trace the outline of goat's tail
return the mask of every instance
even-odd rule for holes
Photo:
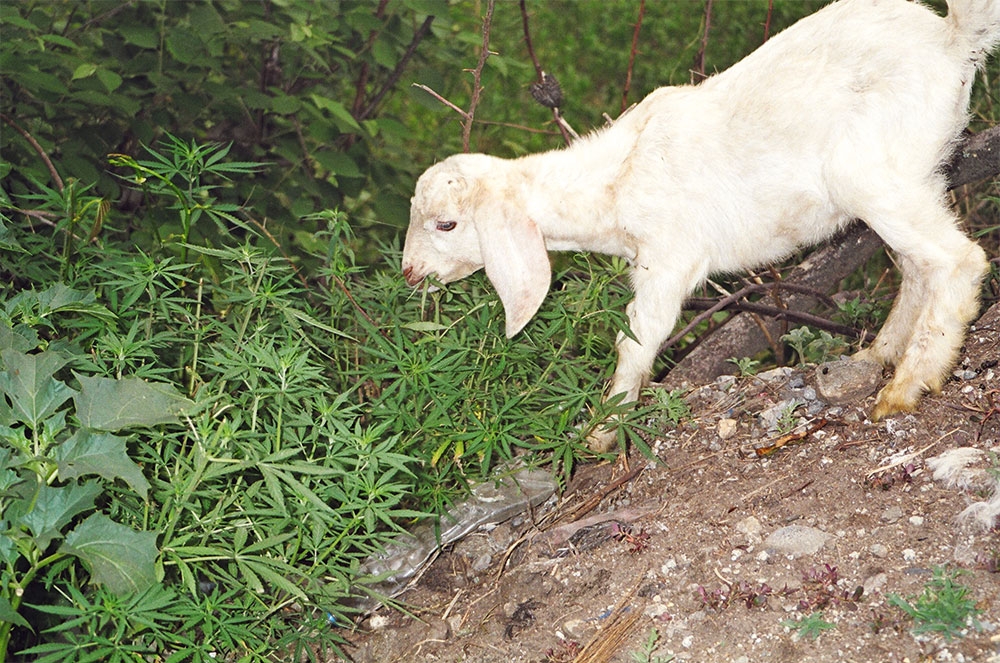
[[[977,66],[981,66],[990,53],[1000,42],[1000,0],[947,0],[949,10],[947,19],[969,50],[969,58]]]

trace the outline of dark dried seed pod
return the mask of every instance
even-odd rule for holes
[[[529,89],[532,96],[537,102],[546,107],[551,108],[556,108],[562,106],[563,98],[561,88],[556,78],[552,75],[542,72],[541,76],[541,80],[530,85]]]

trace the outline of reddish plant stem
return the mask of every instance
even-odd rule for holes
[[[526,7],[526,0],[520,0],[519,4],[520,8],[525,45],[536,72],[538,82],[542,82],[542,75],[543,71],[534,51],[533,44],[530,33],[528,13]]]
[[[714,0],[705,0],[704,29],[700,48],[695,58],[694,69],[692,73],[691,83],[697,83],[707,77],[705,70],[705,57],[711,24],[711,17],[712,7]]]
[[[480,55],[476,67],[473,71],[473,89],[469,109],[466,113],[463,122],[463,152],[469,152],[471,139],[471,132],[474,121],[475,112],[480,100],[480,96],[483,89],[481,83],[483,69],[490,53],[489,44],[495,0],[488,0],[487,9],[483,21],[483,40]]]
[[[0,118],[25,138],[25,139],[39,155],[48,169],[57,189],[62,192],[64,188],[64,184],[62,180],[48,155],[39,143],[34,138],[34,137],[19,125],[9,116],[5,114],[0,114]]]
[[[630,54],[621,104],[620,113],[624,113],[628,105],[627,101],[631,86],[634,65],[637,53],[637,48],[638,40],[645,12],[646,4],[645,0],[640,0],[640,2],[637,19],[634,28]]]
[[[768,0],[768,5],[764,29],[763,41],[766,42],[769,38],[771,24],[773,16],[774,0]]]

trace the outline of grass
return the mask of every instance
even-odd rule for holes
[[[821,612],[815,612],[799,620],[786,620],[782,621],[782,625],[794,631],[799,638],[812,640],[816,640],[823,632],[833,629],[836,625],[823,619]]]
[[[975,617],[980,612],[975,603],[968,595],[969,589],[956,581],[964,572],[940,567],[934,568],[932,579],[926,584],[922,593],[918,596],[905,599],[895,593],[887,596],[889,604],[899,609],[914,622],[913,633],[918,634],[929,633],[942,635],[948,640],[962,636],[970,626],[978,630],[980,626]]]

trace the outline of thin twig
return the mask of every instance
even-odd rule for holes
[[[768,0],[768,5],[764,29],[763,41],[765,42],[769,39],[771,23],[772,22],[774,5],[774,0]]]
[[[54,182],[58,190],[62,192],[64,188],[64,184],[62,180],[48,155],[39,143],[35,140],[33,136],[15,122],[12,118],[5,114],[0,113],[0,118],[24,137],[39,155],[47,167]]]
[[[488,0],[486,13],[483,19],[483,26],[482,31],[483,37],[480,55],[476,67],[473,71],[473,89],[469,107],[463,125],[463,152],[469,152],[471,139],[471,134],[475,113],[480,100],[480,96],[483,89],[481,83],[484,66],[490,54],[489,45],[493,14],[496,0]]]
[[[524,38],[529,57],[536,71],[537,83],[542,83],[545,78],[545,73],[535,53],[531,37],[529,23],[529,18],[525,0],[520,0],[519,4],[521,13]],[[580,136],[568,123],[562,116],[560,109],[557,106],[552,108],[553,118],[567,146]]]
[[[622,98],[620,113],[624,113],[628,106],[627,101],[631,86],[634,65],[637,53],[637,48],[640,31],[645,12],[646,5],[645,0],[640,0],[638,15],[634,28],[630,54]]]
[[[469,113],[441,95],[428,86],[418,83],[412,83],[413,86],[426,92],[432,96],[441,103],[447,106],[461,115],[465,119],[469,119]]]
[[[414,34],[408,47],[390,75],[379,91],[372,96],[368,104],[355,119],[360,120],[366,119],[373,114],[377,106],[388,92],[397,84],[405,68],[414,55],[418,45],[429,32],[435,16],[428,16],[420,27]]]
[[[808,287],[790,283],[781,282],[772,284],[760,283],[749,284],[718,301],[696,317],[680,331],[669,338],[661,347],[661,352],[681,339],[699,324],[721,310],[732,307],[741,299],[751,294],[766,292],[774,293],[781,289],[810,295],[828,303],[833,303],[826,295]],[[769,312],[773,311],[779,314],[787,314],[788,312],[772,307],[766,307]],[[746,304],[740,305],[743,310],[751,310]],[[754,308],[760,311],[762,307],[757,304]]]
[[[543,71],[534,51],[533,44],[530,33],[528,14],[525,0],[520,0],[519,4],[521,13],[524,38],[529,57],[536,71],[537,79],[540,83],[542,79]]]
[[[694,69],[692,73],[691,82],[695,83],[707,77],[705,70],[705,59],[711,23],[711,16],[713,0],[705,0],[704,25],[704,30],[699,50],[695,57]]]

